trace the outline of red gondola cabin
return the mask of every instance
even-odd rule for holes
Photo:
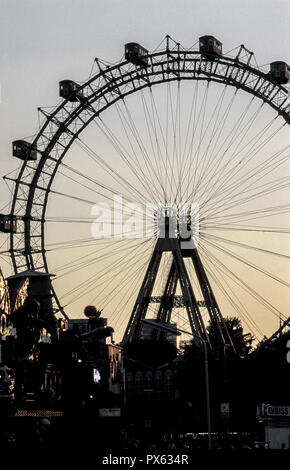
[[[275,61],[277,62],[272,62],[270,65],[270,72],[269,74],[273,81],[274,81],[279,84],[287,84],[290,79],[290,68],[288,64],[284,62],[280,61]]]
[[[0,214],[0,232],[8,233],[13,232],[13,233],[17,233],[17,221],[15,216],[13,216],[11,224],[11,216],[9,215]]]
[[[80,85],[71,80],[64,80],[60,82],[59,83],[59,96],[71,102],[75,102],[80,101],[83,99],[83,91],[80,89]]]
[[[125,46],[125,59],[130,62],[134,64],[144,66],[148,66],[148,57],[146,57],[148,54],[148,50],[143,47],[137,43],[127,43]]]
[[[22,160],[37,160],[37,149],[36,149],[29,143],[23,140],[17,140],[13,142],[12,143],[12,152],[13,156]]]
[[[222,43],[214,37],[209,35],[206,35],[199,38],[199,47],[200,53],[206,56],[221,56],[222,54]]]

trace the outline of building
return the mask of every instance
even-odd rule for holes
[[[262,404],[257,411],[257,415],[259,423],[263,426],[264,441],[267,446],[271,449],[290,449],[290,406],[273,405],[267,404]]]
[[[169,326],[172,330],[176,331],[176,334],[168,331],[162,331],[163,336],[169,343],[173,345],[177,348],[177,337],[178,339],[177,324],[175,323],[166,323],[165,326]],[[153,332],[154,332],[158,331],[148,323],[144,323],[142,327],[141,338],[143,340],[150,340],[152,337]],[[150,319],[151,322],[157,323],[157,319]],[[163,323],[160,324],[163,325]]]
[[[51,281],[51,274],[31,270],[27,270],[20,273],[10,276],[6,280],[9,288],[11,305],[11,312],[16,309],[21,305],[17,305],[17,299],[19,299],[19,293],[21,290],[25,290],[25,297],[28,296],[37,300],[40,304],[40,310],[39,315],[41,319],[46,320],[52,317],[53,313]]]

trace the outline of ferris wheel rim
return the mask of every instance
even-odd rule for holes
[[[60,164],[73,143],[92,121],[104,111],[120,100],[145,88],[165,83],[188,80],[221,83],[244,91],[260,99],[269,106],[289,124],[290,118],[289,104],[287,104],[287,89],[271,80],[267,74],[258,69],[238,60],[225,56],[221,56],[217,59],[203,58],[199,51],[183,50],[164,50],[147,55],[148,59],[151,63],[151,67],[133,67],[127,60],[103,69],[99,66],[100,71],[80,86],[80,90],[92,89],[93,84],[99,80],[106,82],[90,96],[80,102],[78,106],[69,113],[67,119],[62,122],[56,120],[59,112],[66,109],[69,100],[64,100],[51,114],[41,111],[47,117],[32,143],[36,148],[40,139],[44,137],[45,132],[50,125],[56,125],[57,128],[44,150],[40,151],[41,156],[35,168],[31,183],[21,180],[29,164],[27,160],[23,162],[16,180],[11,207],[11,218],[16,214],[19,186],[23,185],[29,187],[24,219],[23,250],[15,249],[14,239],[16,235],[11,231],[10,236],[10,252],[15,273],[24,265],[28,269],[35,269],[33,254],[37,253],[32,249],[30,228],[32,220],[37,221],[32,215],[35,193],[35,189],[41,189],[45,193],[41,217],[38,221],[40,225],[40,247],[39,252],[43,265],[40,269],[49,272],[46,256],[44,227],[47,204],[52,185]],[[51,159],[50,153],[63,135],[71,137],[58,159],[54,159],[55,166],[46,187],[42,188],[37,185],[47,159]],[[92,112],[90,117],[77,132],[73,134],[68,130],[68,126],[75,122],[88,107]],[[96,110],[92,106],[96,101],[112,95],[116,95],[112,101],[107,103],[100,109]],[[254,76],[256,80],[251,87],[246,84],[245,74]],[[194,64],[194,70],[186,69],[179,66],[183,64]],[[132,88],[122,93],[119,88],[123,85],[127,86],[131,84]],[[63,311],[55,291],[53,289],[53,295],[60,310]],[[25,258],[25,264],[17,263],[17,254]],[[219,66],[223,67],[224,75],[215,73]],[[158,76],[162,77],[152,83],[149,78]],[[128,68],[127,73],[121,73],[122,67]],[[114,77],[114,73],[118,73],[118,80]],[[274,100],[279,96],[280,103]],[[205,68],[197,69],[198,65]]]

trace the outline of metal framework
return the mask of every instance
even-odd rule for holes
[[[231,338],[219,308],[207,276],[199,256],[197,248],[182,249],[182,239],[178,236],[175,238],[170,238],[168,232],[164,238],[158,238],[134,307],[125,332],[122,343],[124,344],[141,338],[143,325],[142,322],[146,316],[148,308],[150,302],[160,301],[160,306],[155,320],[159,323],[170,323],[172,310],[176,303],[175,298],[178,281],[182,292],[182,302],[179,297],[178,305],[186,308],[188,319],[193,335],[193,339],[199,346],[200,342],[199,338],[210,344],[209,338],[200,310],[200,306],[205,306],[212,322],[216,324],[218,328],[221,340],[224,346],[228,345],[234,348]],[[151,297],[159,268],[162,255],[165,252],[170,252],[173,258],[166,282],[162,297]],[[190,277],[185,265],[184,258],[190,258],[193,264],[195,271],[204,299],[203,301],[198,301],[195,295]],[[154,337],[154,330],[152,334]]]
[[[103,111],[129,95],[147,87],[157,86],[162,83],[173,81],[188,80],[213,81],[241,89],[266,103],[285,119],[286,123],[290,123],[288,90],[271,79],[268,74],[250,65],[251,53],[247,54],[244,62],[242,52],[247,50],[242,47],[235,58],[224,56],[210,59],[203,56],[196,50],[185,50],[168,39],[164,50],[148,54],[148,67],[140,67],[124,61],[112,66],[104,66],[97,58],[98,72],[79,87],[83,96],[82,100],[73,103],[68,100],[64,100],[50,112],[45,109],[38,108],[44,118],[43,125],[31,144],[38,149],[39,157],[37,161],[24,161],[16,178],[5,177],[15,182],[10,214],[11,222],[15,216],[18,222],[18,233],[10,232],[10,251],[14,272],[17,273],[27,269],[49,272],[46,256],[44,227],[49,194],[60,194],[53,190],[53,181],[60,165],[73,143],[90,123],[98,118]],[[201,278],[204,274],[197,255],[191,256],[195,267]],[[167,290],[173,293],[176,280],[173,271]],[[54,291],[56,310],[64,311]],[[210,306],[206,298],[209,294],[206,280],[203,284],[205,300]],[[160,251],[155,251],[154,270],[157,266]],[[164,306],[161,301],[160,315],[164,316]],[[182,257],[179,256],[175,263],[182,263]],[[203,325],[195,325],[195,328],[203,329]],[[198,309],[197,301],[193,308]]]

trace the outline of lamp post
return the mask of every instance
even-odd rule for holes
[[[178,328],[174,329],[164,324],[157,323],[151,320],[143,319],[142,321],[147,324],[154,328],[166,331],[179,337],[183,333],[198,338],[202,342],[204,350],[204,355],[205,377],[205,381],[206,403],[207,421],[208,437],[208,449],[212,449],[211,423],[210,403],[209,382],[208,360],[208,356],[207,341],[202,338],[201,336]]]

